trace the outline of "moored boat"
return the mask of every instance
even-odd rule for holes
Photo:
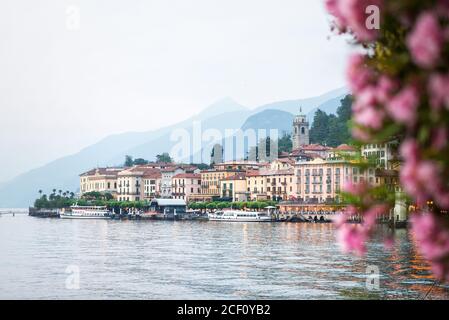
[[[70,211],[65,209],[61,210],[60,214],[60,218],[67,219],[111,219],[113,216],[111,212],[104,206],[81,206],[75,205],[70,207]]]
[[[209,220],[212,221],[218,221],[239,222],[270,222],[273,220],[269,214],[262,212],[238,211],[240,210],[229,210],[227,211],[216,211],[218,212],[208,214]]]

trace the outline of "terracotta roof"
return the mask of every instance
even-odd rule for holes
[[[95,168],[81,174],[79,175],[81,176],[85,176],[102,175],[106,175],[117,176],[118,173],[123,170],[123,168],[115,167],[106,168],[108,167],[104,168]]]
[[[331,150],[340,151],[356,151],[356,148],[353,147],[346,144],[342,144],[337,147]]]
[[[248,176],[265,176],[284,175],[293,175],[294,173],[294,169],[292,168],[288,169],[280,170],[261,170],[261,171],[249,174],[246,175]]]
[[[149,178],[158,179],[162,177],[161,171],[159,169],[145,168],[143,171],[143,177],[145,178]]]
[[[161,175],[161,169],[146,165],[138,165],[140,166],[135,166],[122,171],[118,174],[121,176],[143,176],[148,177],[146,176],[156,177]]]
[[[329,147],[318,144],[311,144],[309,145],[304,145],[299,148],[300,150],[311,151],[326,151],[332,149]]]
[[[200,174],[188,173],[182,173],[178,174],[172,177],[175,179],[182,178],[187,178],[200,179],[201,177],[201,175]]]
[[[295,162],[295,160],[291,158],[279,158],[274,161],[280,161],[278,162],[285,163],[294,164]]]

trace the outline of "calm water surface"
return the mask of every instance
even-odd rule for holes
[[[130,221],[101,221],[42,219],[17,214],[0,216],[0,299],[22,298],[27,299],[281,299],[342,299],[367,298],[421,299],[425,297],[435,299],[449,299],[449,288],[434,284],[426,265],[416,253],[405,230],[397,230],[395,249],[387,252],[379,239],[370,245],[368,257],[362,258],[341,254],[335,239],[335,228],[329,224],[185,222],[151,221],[142,222]],[[370,291],[366,289],[366,268],[372,264],[380,269],[380,291]],[[76,290],[66,289],[66,280],[69,275],[66,271],[68,266],[77,266],[80,271],[80,287]]]

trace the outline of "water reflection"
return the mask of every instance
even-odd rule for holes
[[[417,299],[422,298],[449,299],[449,287],[435,285],[427,266],[411,244],[410,235],[404,230],[398,230],[395,246],[392,250],[385,250],[381,237],[389,230],[381,230],[369,247],[368,256],[360,258],[342,254],[336,242],[334,226],[328,224],[183,222],[161,222],[57,220],[39,219],[17,215],[13,217],[4,216],[0,221],[0,298],[123,299],[253,299]],[[68,265],[79,265],[81,273],[80,290],[65,290],[65,270]],[[372,264],[380,269],[380,291],[370,291],[366,290],[366,268]]]

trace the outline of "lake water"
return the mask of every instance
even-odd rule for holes
[[[337,299],[368,298],[411,299],[449,299],[449,286],[435,285],[427,266],[415,252],[406,230],[397,230],[395,248],[388,252],[378,238],[369,247],[369,254],[362,259],[341,253],[335,239],[335,228],[330,224],[187,222],[149,221],[127,221],[40,219],[21,214],[9,215],[0,215],[0,299],[255,299]],[[380,271],[379,290],[368,290],[366,284],[368,266]]]

